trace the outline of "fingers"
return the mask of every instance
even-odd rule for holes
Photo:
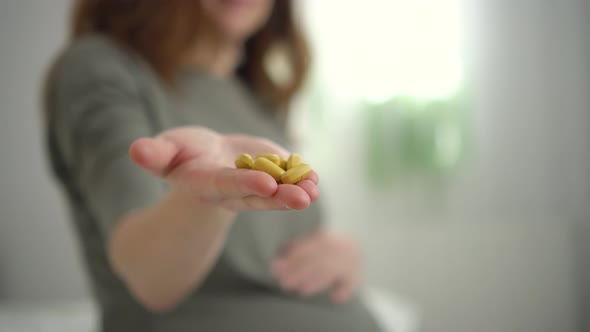
[[[236,150],[254,153],[262,151],[276,153],[284,157],[288,156],[287,151],[271,141],[252,136],[240,135],[221,136],[201,128],[180,128],[165,132],[154,138],[140,138],[131,145],[129,151],[130,158],[139,166],[154,175],[165,179],[168,183],[195,194],[205,202],[220,203],[233,210],[281,210],[288,209],[303,210],[319,198],[319,191],[317,184],[319,180],[317,173],[313,172],[306,180],[301,181],[296,185],[277,184],[273,178],[265,173],[228,167],[207,155],[207,150],[202,147],[229,146]],[[187,143],[199,141],[198,145]]]
[[[287,159],[290,154],[286,149],[269,140],[260,137],[244,135],[226,135],[224,139],[225,139],[227,143],[238,149],[239,153],[247,153],[253,155],[263,152],[278,154],[281,158]],[[317,185],[319,182],[318,174],[313,170],[307,179],[311,181]]]
[[[296,240],[289,244],[283,254],[274,261],[272,268],[273,273],[278,276],[287,276],[298,273],[306,267],[310,265],[310,261],[318,254],[316,243],[312,240],[312,236],[308,235]]]
[[[157,176],[164,176],[171,167],[174,159],[179,152],[179,148],[173,143],[161,138],[142,138],[137,140],[130,146],[129,153],[132,160],[139,166]]]
[[[301,284],[297,289],[300,295],[305,296],[312,296],[324,291],[329,288],[333,285],[335,280],[334,276],[326,273],[322,273],[325,271],[318,271],[303,282]]]
[[[319,198],[320,194],[319,188],[317,187],[316,183],[313,182],[306,179],[306,180],[301,181],[296,185],[298,186],[304,190],[308,195],[310,198],[310,202],[314,202]]]
[[[195,194],[206,202],[215,203],[228,199],[241,198],[253,195],[264,197],[272,197],[277,191],[278,184],[271,176],[265,173],[242,169],[222,168],[210,168],[199,165],[198,168],[192,168],[191,165],[186,165],[175,170],[168,175],[167,180],[178,187]]]
[[[220,205],[230,210],[237,212],[247,210],[286,210],[289,208],[283,204],[272,198],[267,198],[256,196],[246,196],[248,197],[234,199],[230,199],[220,202]]]
[[[280,146],[271,141],[259,137],[243,135],[226,135],[225,139],[227,143],[232,145],[240,151],[239,153],[247,153],[253,155],[263,152],[274,153],[285,159],[289,158],[289,152]],[[319,175],[314,171],[305,179],[317,185],[319,182]]]
[[[312,171],[312,173],[305,179],[312,182],[317,185],[319,184],[319,178],[318,174],[314,171]]]
[[[271,197],[263,197],[252,195],[244,197],[227,199],[220,202],[221,205],[227,208],[235,211],[246,210],[282,210],[291,209],[302,210],[308,207],[312,203],[310,198],[303,188],[293,185],[279,185],[275,194]]]
[[[317,240],[317,230],[312,232],[301,236],[290,242],[286,247],[282,254],[278,259],[278,261],[283,261],[286,263],[293,264],[298,261],[304,260],[308,255],[315,253],[319,250],[319,244]]]
[[[319,189],[316,184],[308,180],[304,180],[295,185],[286,184],[276,185],[274,179],[270,180],[265,175],[263,183],[262,175],[257,174],[260,179],[255,179],[249,175],[249,178],[244,178],[242,188],[231,192],[234,182],[240,183],[240,180],[234,181],[227,179],[217,183],[219,188],[224,188],[221,193],[226,197],[235,198],[243,198],[243,202],[227,202],[235,206],[241,205],[250,210],[258,210],[271,209],[275,210],[290,209],[301,210],[305,209],[319,198],[320,194]],[[252,171],[243,170],[244,172],[253,173]],[[249,193],[249,195],[240,195],[244,193]],[[272,195],[272,199],[261,199],[268,198]]]
[[[308,259],[304,264],[299,264],[296,266],[290,265],[287,263],[283,262],[283,264],[279,263],[273,265],[273,273],[277,278],[280,285],[282,289],[289,290],[295,290],[314,273],[314,268]]]
[[[276,277],[281,288],[289,291],[293,291],[304,297],[315,295],[331,287],[335,282],[337,275],[331,264],[322,260],[319,253],[307,253],[307,255],[295,261],[287,261],[279,259],[272,265],[272,274]]]
[[[278,186],[278,190],[274,197],[277,201],[288,207],[289,209],[302,210],[307,208],[311,203],[310,197],[302,188],[295,185],[282,184]]]
[[[283,289],[295,291],[302,296],[310,296],[318,293],[328,288],[332,288],[330,295],[334,303],[343,303],[348,301],[354,294],[359,282],[358,257],[347,241],[340,240],[325,232],[320,230],[304,236],[290,243],[272,266],[272,272]]]
[[[293,291],[302,296],[310,296],[315,295],[331,286],[335,279],[335,274],[320,262],[311,258],[306,264],[299,266],[296,270],[292,270],[286,273],[281,273],[277,275],[279,283],[283,289]]]
[[[302,181],[296,185],[285,184],[277,185],[275,180],[266,173],[247,170],[239,170],[230,169],[217,175],[217,180],[211,185],[215,190],[212,197],[212,201],[218,202],[227,208],[234,211],[247,210],[286,210],[290,209],[299,210],[303,210],[307,208],[320,197],[319,190],[313,182],[306,180]],[[193,187],[199,184],[191,183]],[[203,178],[201,174],[198,178]]]
[[[351,275],[349,278],[343,279],[339,281],[330,294],[331,298],[334,303],[341,304],[347,302],[351,299],[355,292],[359,282],[357,277]]]
[[[213,194],[223,198],[239,198],[254,195],[262,197],[271,197],[277,192],[278,186],[276,182],[271,176],[266,173],[240,169],[225,169],[214,173],[212,187]]]
[[[339,274],[329,263],[308,255],[307,259],[294,265],[287,262],[278,261],[273,264],[272,273],[277,279],[281,288],[289,291],[293,291],[302,296],[312,296],[331,288],[330,296],[333,302],[339,304],[345,303],[351,299],[358,286],[358,278],[353,274],[345,275]]]

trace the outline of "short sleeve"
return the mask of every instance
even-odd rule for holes
[[[160,200],[165,191],[164,183],[138,167],[131,160],[128,154],[128,150],[133,141],[141,137],[152,136],[156,134],[138,87],[138,80],[133,73],[130,60],[119,50],[105,41],[99,42],[93,41],[77,45],[63,54],[55,70],[53,76],[49,110],[52,118],[50,131],[55,135],[55,139],[74,186],[81,197],[82,203],[98,223],[105,236],[108,237],[113,227],[120,218],[131,211],[149,206]]]

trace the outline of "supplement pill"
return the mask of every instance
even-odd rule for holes
[[[235,164],[237,168],[247,169],[251,169],[254,163],[254,161],[252,157],[248,154],[242,154],[236,159]]]
[[[297,154],[291,154],[287,162],[287,170],[288,170],[300,164],[301,164],[301,156]]]
[[[281,158],[278,155],[269,153],[261,153],[257,155],[256,154],[256,159],[260,158],[264,158],[267,159],[280,166],[280,162]]]
[[[257,158],[254,162],[252,169],[262,171],[270,175],[277,181],[279,181],[281,177],[285,172],[285,171],[276,164],[269,160],[265,158]]]
[[[288,161],[282,158],[280,160],[280,165],[279,165],[282,169],[286,171],[287,169],[287,167]]]
[[[280,179],[282,183],[287,184],[295,184],[305,179],[311,174],[312,170],[311,166],[308,164],[302,163],[290,169],[283,173]]]

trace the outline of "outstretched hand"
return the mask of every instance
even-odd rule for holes
[[[169,130],[153,138],[140,138],[131,145],[129,153],[133,161],[142,168],[169,183],[173,189],[185,191],[203,203],[215,204],[233,211],[250,210],[277,210],[294,209],[301,210],[306,208],[319,197],[318,176],[315,172],[295,185],[279,184],[269,175],[264,172],[234,168],[234,159],[243,152],[255,155],[259,153],[273,153],[285,158],[289,155],[283,148],[268,140],[258,137],[243,135],[222,135],[206,128],[198,127],[183,127]]]

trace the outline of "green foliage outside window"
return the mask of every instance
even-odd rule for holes
[[[364,102],[361,107],[364,124],[364,142],[366,157],[366,173],[371,184],[386,187],[415,178],[440,179],[448,175],[456,169],[466,157],[469,145],[468,116],[468,94],[464,92],[450,97],[437,99],[425,99],[408,96],[398,96],[381,103]]]

